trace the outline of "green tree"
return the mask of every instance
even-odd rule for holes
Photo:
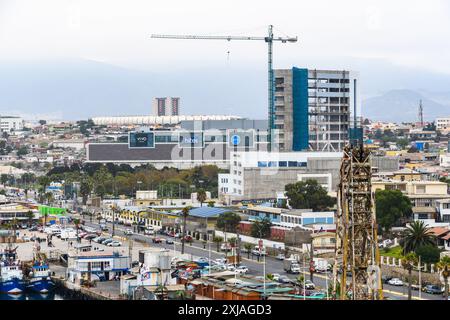
[[[435,245],[429,244],[427,245],[419,246],[415,251],[416,255],[421,257],[421,262],[430,264],[434,264],[438,262],[440,258],[440,254],[441,250]]]
[[[104,195],[107,193],[107,189],[106,185],[112,182],[112,174],[107,170],[105,166],[102,166],[93,174],[94,188],[95,193],[101,197],[103,199]]]
[[[271,223],[270,219],[266,218],[262,218],[264,219],[254,221],[252,224],[251,229],[251,233],[252,237],[259,238],[269,238],[271,233]]]
[[[92,180],[88,177],[90,176],[86,176],[84,177],[83,177],[80,183],[80,193],[82,197],[82,202],[85,206],[89,195],[91,194],[93,186]]]
[[[213,201],[209,201],[208,203],[208,207],[214,207],[215,206],[215,202]]]
[[[34,213],[30,210],[28,210],[26,214],[28,220],[28,224],[30,228],[32,225],[32,224],[34,217]]]
[[[382,227],[385,232],[388,232],[391,228],[396,223],[402,218],[409,217],[412,212],[412,206],[411,202],[408,197],[404,195],[401,191],[397,190],[377,190],[375,194],[376,204],[376,217],[378,225]]]
[[[409,141],[406,139],[398,139],[397,142],[397,146],[401,149],[403,150],[404,149],[409,145]]]
[[[184,254],[185,239],[186,233],[186,222],[191,208],[188,206],[182,209],[183,224],[182,235],[182,239],[181,244],[182,242],[181,254]]]
[[[448,256],[443,256],[439,262],[437,263],[437,267],[440,272],[441,272],[442,276],[444,279],[444,296],[446,301],[448,300],[449,292],[449,286],[448,279],[450,275],[450,257]]]
[[[285,187],[286,195],[289,199],[290,204],[293,208],[298,209],[311,209],[314,211],[321,211],[326,210],[335,205],[335,200],[331,197],[327,193],[326,189],[319,185],[317,181],[312,179],[308,179],[308,180],[286,185]]]
[[[244,246],[244,247],[247,252],[247,258],[250,259],[250,254],[253,247],[253,245],[249,243],[245,243]]]
[[[28,154],[28,148],[25,146],[23,146],[19,148],[17,152],[17,156],[21,157],[22,156]]]
[[[233,212],[226,212],[222,214],[217,218],[216,227],[221,230],[225,232],[229,232],[236,233],[237,226],[238,226],[241,220],[241,218],[237,213]]]
[[[8,182],[9,178],[7,174],[1,174],[0,180],[1,180],[2,185],[4,185]]]
[[[217,250],[215,251],[219,252],[220,250],[220,244],[222,243],[223,239],[222,237],[218,236],[214,236],[213,241],[215,244],[216,242],[216,248]]]
[[[201,203],[201,207],[202,206],[206,199],[207,198],[205,190],[201,188],[197,190],[197,200]]]
[[[74,219],[73,220],[73,224],[75,225],[77,237],[78,239],[79,229],[80,223],[80,219],[76,218]]]
[[[400,241],[400,243],[403,249],[403,253],[406,254],[411,252],[415,252],[419,247],[427,245],[436,245],[435,238],[434,234],[430,230],[424,223],[423,221],[414,221],[407,226]]]
[[[418,260],[417,255],[413,252],[408,252],[402,259],[402,265],[404,269],[408,271],[408,300],[411,300],[412,294],[412,271],[414,267],[418,262]]]

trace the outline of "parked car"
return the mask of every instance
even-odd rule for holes
[[[382,282],[386,284],[388,284],[388,281],[392,279],[392,277],[388,276],[382,275]]]
[[[22,239],[25,243],[26,242],[31,241],[31,238],[28,236],[23,236]]]
[[[174,244],[174,241],[171,239],[165,239],[165,243],[168,244]]]
[[[278,273],[274,273],[273,272],[272,277],[274,281],[278,281],[278,279],[282,276]]]
[[[110,243],[116,240],[113,240],[115,239],[110,238],[108,239],[107,239],[101,242],[103,245],[108,245],[108,243]]]
[[[112,241],[106,244],[108,245],[106,246],[117,247],[122,245],[122,242],[114,240]]]
[[[394,286],[403,286],[403,281],[399,280],[401,279],[395,278],[391,278],[393,279],[390,279],[387,283]]]
[[[281,253],[277,255],[276,258],[278,260],[284,260],[285,259],[285,255]]]
[[[152,242],[155,243],[162,243],[162,239],[157,237],[153,237],[155,238],[152,238]]]
[[[92,240],[96,238],[98,236],[95,234],[88,234],[83,238],[87,240]]]
[[[282,284],[288,284],[292,283],[292,280],[286,276],[282,275],[278,278],[277,282],[281,283]]]
[[[227,259],[223,258],[217,258],[219,259],[216,259],[215,258],[214,263],[219,264],[225,264],[227,263]]]
[[[240,266],[236,267],[234,271],[240,274],[245,274],[249,271],[248,267],[244,266]]]
[[[422,290],[423,292],[431,294],[442,294],[444,291],[442,287],[435,285],[426,285]]]
[[[132,235],[133,233],[134,232],[130,229],[127,229],[124,231],[125,235]]]
[[[177,238],[181,238],[182,234],[181,236],[181,233],[178,233],[174,234],[174,237]]]
[[[38,226],[33,226],[29,228],[28,231],[38,231]]]
[[[109,238],[103,237],[99,237],[101,236],[94,238],[93,241],[97,243],[100,243],[105,240]]]
[[[191,236],[187,235],[182,239],[180,240],[183,242],[191,242],[193,239]]]
[[[305,289],[308,290],[313,290],[315,289],[315,285],[312,281],[308,280],[306,280],[305,283]]]

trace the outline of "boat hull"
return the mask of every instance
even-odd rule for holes
[[[55,289],[55,285],[53,281],[51,279],[45,278],[34,278],[36,279],[31,279],[28,285],[27,284],[27,289],[33,292],[40,293],[47,293],[51,292]]]
[[[24,292],[25,288],[25,282],[22,280],[18,278],[14,278],[12,279],[0,281],[0,293],[16,294],[20,294]]]

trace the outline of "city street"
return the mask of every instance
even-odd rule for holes
[[[126,236],[124,231],[132,228],[117,224],[115,225],[115,236],[130,237],[134,240],[142,241],[154,247],[159,247],[179,251],[181,250],[181,243],[176,239],[163,235],[157,235],[157,237],[165,239],[170,238],[174,240],[174,245],[164,243],[154,244],[151,240],[152,236],[135,233],[130,236]],[[211,258],[212,260],[225,257],[224,253],[216,251],[216,243],[208,243],[204,249],[202,244],[198,242],[193,242],[192,245],[188,244],[185,245],[185,253],[190,254],[193,256]],[[259,276],[263,276],[263,258],[258,262],[256,257],[253,257],[250,253],[249,260],[246,252],[241,255],[243,265],[247,266],[249,270],[248,274]],[[294,280],[299,275],[293,275],[286,273],[283,269],[283,262],[269,256],[265,258],[266,266],[266,274],[273,273],[277,273],[281,275],[285,275]],[[392,299],[407,299],[407,286],[401,286],[401,287],[383,284],[384,291],[384,295]],[[332,281],[332,274],[328,273],[328,281],[325,274],[319,274],[315,273],[313,276],[313,281],[318,288],[326,288],[327,281],[329,285]],[[412,290],[413,299],[417,300],[421,299],[426,300],[439,300],[443,299],[441,295],[433,295],[422,292],[419,299],[419,291]],[[85,225],[97,228],[99,228],[99,223],[93,221],[85,220]],[[301,267],[305,273],[306,279],[310,279],[309,268],[309,264],[305,267]],[[112,223],[108,222],[109,234],[112,230]]]

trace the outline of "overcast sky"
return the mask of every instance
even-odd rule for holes
[[[5,61],[34,61],[81,58],[127,67],[157,70],[168,68],[172,71],[197,64],[207,65],[246,64],[255,68],[265,67],[266,47],[262,42],[183,41],[150,39],[150,33],[265,35],[268,24],[274,24],[276,35],[299,36],[299,42],[295,44],[277,44],[275,48],[275,67],[290,67],[315,58],[320,63],[322,57],[326,57],[329,64],[333,64],[333,57],[384,59],[394,64],[441,72],[450,73],[450,3],[444,0],[388,0],[317,0],[313,1],[217,0],[166,0],[162,1],[140,0],[78,0],[0,0],[0,60]]]

